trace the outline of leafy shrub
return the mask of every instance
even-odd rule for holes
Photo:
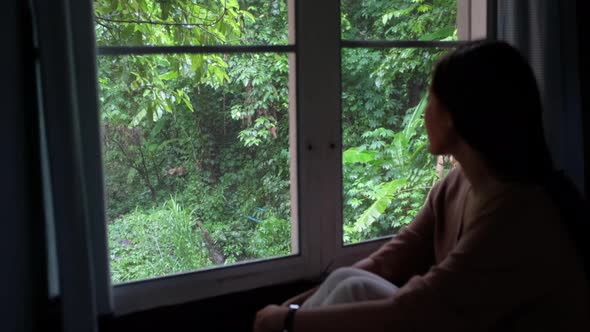
[[[291,224],[289,220],[282,219],[275,216],[271,216],[258,224],[249,242],[248,253],[254,258],[264,258],[288,255],[291,255]]]
[[[114,283],[147,278],[188,271],[212,265],[207,253],[201,233],[196,230],[189,214],[171,198],[160,207],[144,211],[137,209],[133,212],[117,219],[112,223],[108,225],[108,231],[112,279]]]

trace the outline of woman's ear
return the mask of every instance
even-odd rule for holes
[[[448,130],[450,130],[454,131],[454,124],[453,120],[448,111],[446,111],[444,112],[448,115],[447,122],[447,126]]]
[[[442,110],[442,114],[444,114],[445,120],[446,125],[448,130],[454,130],[455,128],[455,126],[453,122],[453,117],[452,117],[450,112],[443,108]]]
[[[440,125],[440,131],[438,139],[438,152],[445,155],[452,154],[457,147],[457,145],[461,140],[460,136],[456,130],[453,117],[450,111],[445,107],[444,107],[440,102],[438,110]]]

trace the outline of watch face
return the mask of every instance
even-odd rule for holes
[[[300,308],[301,307],[297,304],[290,304],[289,307],[291,309],[295,309],[295,310]]]

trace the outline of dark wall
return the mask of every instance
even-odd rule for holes
[[[229,331],[236,332],[251,331],[256,311],[268,304],[279,304],[292,296],[310,288],[314,286],[312,283],[304,282],[293,283],[271,286],[245,292],[236,293],[184,304],[160,308],[118,317],[104,317],[101,321],[100,332],[160,331]]]
[[[587,73],[589,69],[588,66],[588,61],[589,55],[587,50],[588,40],[587,34],[583,30],[583,24],[585,19],[582,8],[584,8],[582,0],[577,0],[577,14],[578,38],[579,42],[578,44],[580,68],[579,68],[581,95],[581,101],[583,121],[583,125],[585,165],[585,184],[586,198],[590,197],[590,110],[590,106],[588,104],[588,78]]]
[[[0,14],[0,38],[3,44],[3,50],[0,54],[0,115],[0,150],[2,154],[0,165],[0,204],[2,232],[3,237],[0,243],[0,261],[2,265],[0,276],[0,283],[3,287],[0,304],[0,331],[42,331],[41,323],[46,317],[46,303],[44,299],[46,292],[44,233],[41,210],[40,172],[38,156],[37,115],[37,107],[34,93],[36,89],[33,63],[35,59],[30,18],[25,1],[7,1],[2,3]]]

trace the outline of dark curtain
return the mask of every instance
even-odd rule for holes
[[[579,75],[579,59],[576,17],[577,10],[575,1],[531,0],[498,0],[497,37],[514,45],[528,58],[536,74],[543,100],[546,137],[557,167],[564,170],[575,183],[580,191],[584,192],[585,174],[581,99]]]

